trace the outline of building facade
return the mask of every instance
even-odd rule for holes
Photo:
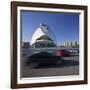
[[[30,48],[30,43],[28,42],[22,42],[22,48]]]
[[[68,41],[64,42],[64,47],[79,47],[79,45],[77,41]]]
[[[31,41],[31,47],[39,48],[44,47],[56,47],[57,45],[56,46],[56,41],[54,33],[50,30],[49,26],[44,24],[40,24],[40,25],[35,31],[32,36]]]

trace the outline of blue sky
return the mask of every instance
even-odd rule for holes
[[[49,25],[49,27],[55,35],[56,37],[57,43],[58,45],[62,45],[65,41],[78,41],[79,43],[79,14],[77,13],[64,13],[58,12],[60,13],[52,12],[47,12],[31,11],[26,11],[22,10],[21,13],[22,26],[21,24],[22,28],[22,40],[24,41],[28,41],[30,42],[32,35],[37,28],[40,24],[41,23]]]

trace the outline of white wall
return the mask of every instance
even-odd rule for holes
[[[10,1],[12,0],[0,0],[0,90],[10,90]],[[90,70],[88,70],[88,77],[89,75],[88,82],[89,80],[88,84],[89,83],[88,85],[79,85],[65,86],[51,87],[37,88],[27,89],[27,90],[31,89],[29,90],[52,90],[50,89],[55,90],[61,90],[59,89],[66,90],[73,90],[71,89],[76,90],[90,90],[90,74]],[[39,1],[43,2],[54,3],[69,4],[77,4],[84,5],[88,5],[88,15],[89,17],[90,15],[90,0],[28,0],[27,1],[31,1],[36,2],[34,1],[41,2]],[[90,57],[88,57],[88,64],[89,62],[88,68],[90,68]],[[89,21],[88,23],[90,24],[90,16],[89,18],[88,16],[88,21]],[[89,46],[88,48],[89,51],[87,52],[90,53],[90,48]],[[88,45],[88,47],[89,45],[90,47],[90,42],[90,40]],[[21,1],[26,1],[26,0],[18,0]],[[90,30],[90,25],[89,26],[88,31],[89,29]],[[90,31],[89,31],[88,32],[88,34],[90,34]],[[90,35],[87,35],[89,36],[90,39]],[[24,90],[26,89],[21,89]]]

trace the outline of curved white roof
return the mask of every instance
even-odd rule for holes
[[[41,25],[40,23],[40,27],[37,28],[33,34],[31,40],[31,45],[36,42],[37,39],[42,36],[45,35],[51,38],[56,45],[56,41],[55,36],[51,30],[48,30],[48,27],[45,25]]]

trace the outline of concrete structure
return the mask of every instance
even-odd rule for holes
[[[48,26],[44,24],[40,24],[40,25],[35,31],[32,36],[31,41],[31,46],[34,47],[38,48],[39,47],[56,47],[56,41],[54,33],[52,32]]]

